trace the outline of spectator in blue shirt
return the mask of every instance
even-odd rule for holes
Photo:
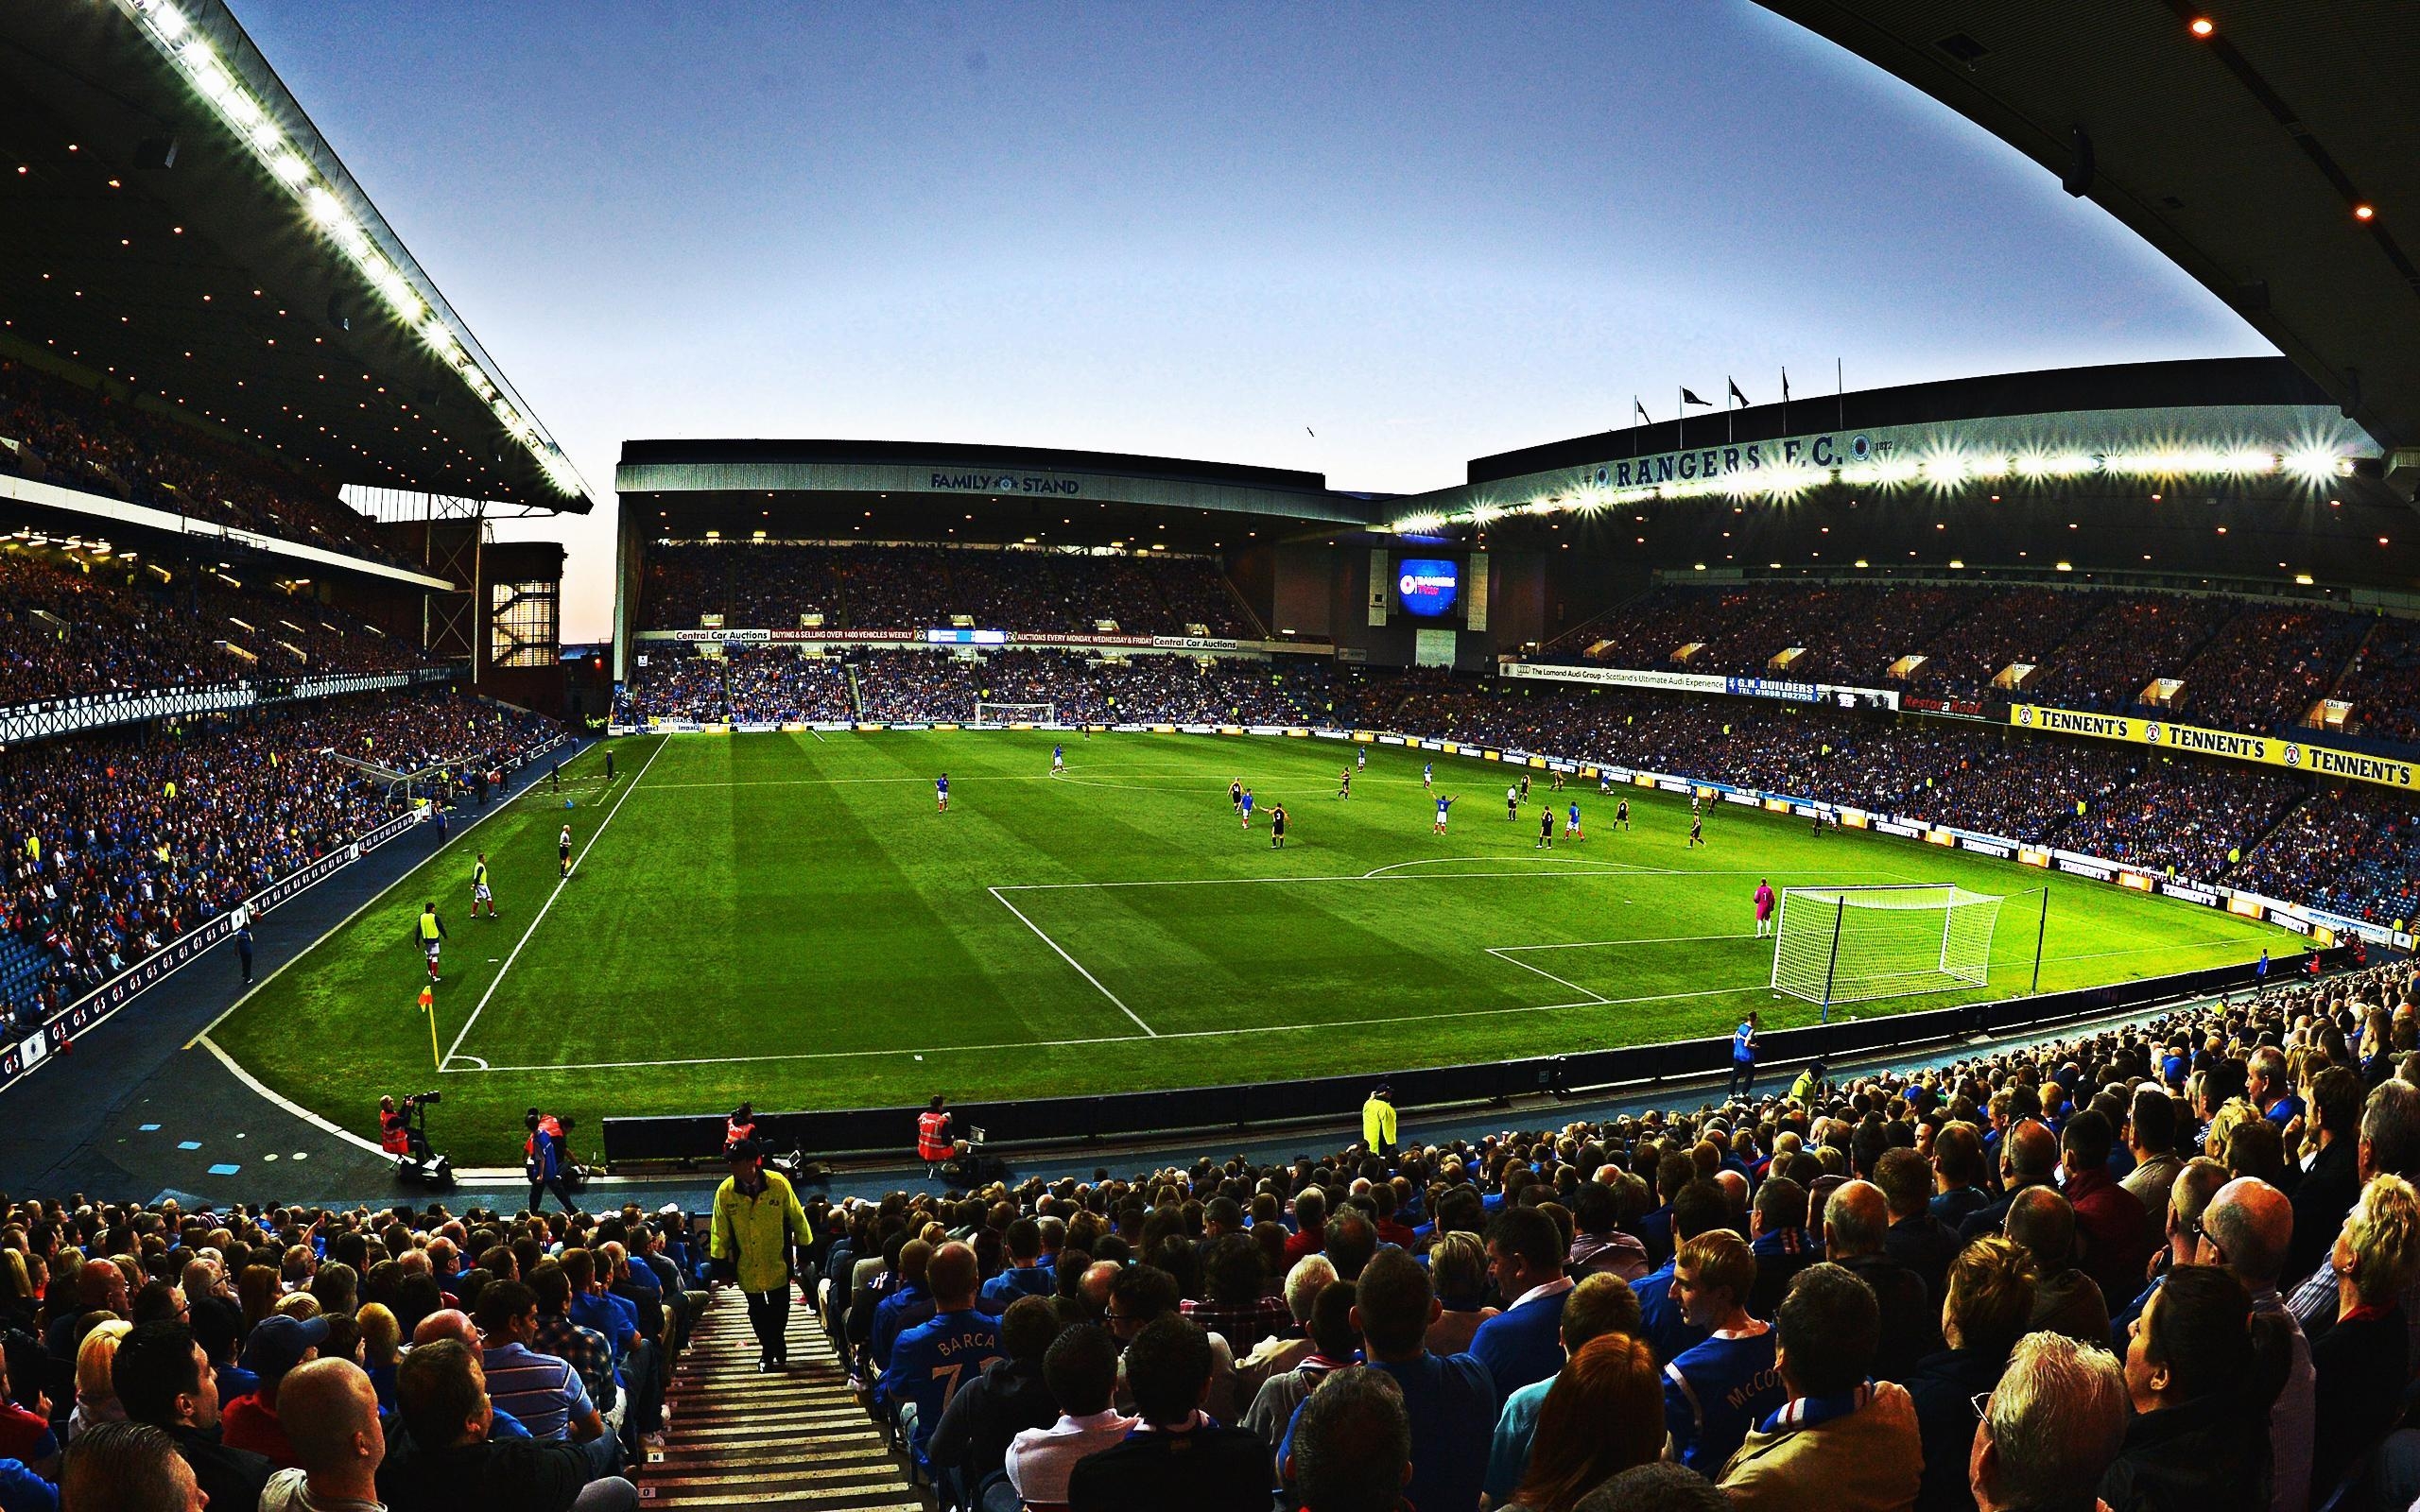
[[[1501,1506],[1511,1501],[1530,1467],[1532,1446],[1544,1402],[1560,1376],[1519,1388],[1505,1398],[1494,1431],[1484,1488],[1492,1504]],[[1615,1275],[1600,1273],[1578,1280],[1565,1305],[1560,1330],[1566,1355],[1571,1357],[1596,1338],[1616,1333],[1643,1339],[1638,1303],[1629,1285]]]
[[[1426,1329],[1441,1314],[1426,1270],[1402,1249],[1389,1248],[1374,1256],[1357,1281],[1352,1319],[1361,1334],[1368,1366],[1392,1377],[1400,1389],[1411,1433],[1413,1468],[1406,1497],[1420,1512],[1477,1512],[1499,1399],[1485,1365],[1473,1355],[1440,1357],[1426,1350]],[[1298,1407],[1277,1455],[1279,1465],[1287,1463],[1303,1409]],[[1559,1254],[1560,1234],[1543,1214],[1536,1214],[1555,1235]]]
[[[1474,1338],[1471,1351],[1486,1366],[1498,1392],[1505,1395],[1559,1372],[1564,1360],[1559,1327],[1564,1300],[1573,1284],[1564,1273],[1564,1246],[1560,1228],[1550,1217],[1536,1209],[1506,1208],[1493,1221],[1486,1241],[1490,1270],[1506,1311],[1481,1324]]]
[[[898,1336],[875,1390],[876,1405],[896,1412],[919,1464],[925,1462],[932,1433],[957,1388],[975,1380],[988,1362],[1002,1355],[997,1320],[975,1310],[979,1273],[973,1249],[954,1241],[933,1251],[927,1269],[935,1314]]]
[[[529,1349],[539,1325],[536,1295],[523,1282],[498,1280],[481,1291],[476,1318],[484,1344],[480,1361],[492,1401],[527,1427],[533,1438],[574,1441],[587,1453],[592,1477],[616,1475],[622,1464],[618,1442],[607,1430],[579,1378],[568,1362]]]
[[[1042,1241],[1038,1222],[1022,1216],[1011,1222],[1004,1236],[1011,1265],[984,1283],[979,1294],[978,1310],[994,1316],[1004,1315],[1009,1305],[1023,1296],[1049,1296],[1056,1290],[1055,1271],[1040,1263]]]
[[[1707,1336],[1703,1330],[1690,1325],[1670,1291],[1678,1255],[1633,1286],[1641,1307],[1643,1332],[1660,1363],[1667,1363]],[[1731,1220],[1728,1202],[1720,1188],[1707,1180],[1686,1185],[1673,1202],[1673,1233],[1682,1245],[1704,1233],[1727,1228]]]
[[[1751,1246],[1756,1272],[1748,1302],[1751,1312],[1769,1317],[1786,1293],[1790,1280],[1801,1270],[1823,1260],[1822,1247],[1807,1230],[1808,1198],[1806,1189],[1789,1177],[1775,1177],[1768,1179],[1755,1194],[1751,1218]]]
[[[1673,1291],[1686,1320],[1708,1335],[1665,1366],[1664,1397],[1667,1426],[1681,1462],[1710,1476],[1719,1471],[1756,1421],[1787,1401],[1776,1362],[1772,1326],[1752,1316],[1746,1304],[1750,1291],[1759,1282],[1759,1263],[1750,1246],[1728,1229],[1716,1229],[1688,1240],[1678,1257]]]
[[[933,1296],[926,1284],[926,1270],[934,1249],[928,1242],[919,1239],[907,1241],[898,1250],[898,1285],[874,1307],[868,1354],[877,1374],[887,1370],[896,1340],[908,1329],[932,1317],[936,1310]]]

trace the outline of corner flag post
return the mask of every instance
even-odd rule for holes
[[[2031,984],[2029,995],[2038,995],[2040,972],[2047,933],[2047,918],[2048,890],[2047,886],[2041,889],[2040,919],[2037,928],[2036,951],[2033,962]]]
[[[442,1056],[439,1046],[439,1038],[435,1016],[434,991],[432,988],[424,985],[420,996],[420,1006],[424,1009],[428,1024],[431,1040],[433,1066],[440,1073],[442,1069]]]

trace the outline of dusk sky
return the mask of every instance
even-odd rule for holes
[[[233,0],[239,18],[440,287],[606,502],[596,518],[514,527],[570,546],[563,638],[598,639],[610,628],[613,467],[626,437],[782,437],[944,440],[1088,448],[1310,469],[1342,488],[1408,492],[1459,482],[1469,456],[1624,423],[1634,393],[1668,421],[1678,383],[1716,400],[1732,375],[1752,400],[1829,391],[1837,357],[1852,388],[2031,368],[2273,350],[2214,298],[2046,172],[1912,90],[1745,0],[1619,0],[1575,6],[839,5]]]

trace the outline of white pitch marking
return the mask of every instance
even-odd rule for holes
[[[440,1062],[440,1072],[452,1059],[524,948],[567,884],[570,875],[575,873],[630,797],[637,789],[653,762],[669,744],[668,740],[660,742],[618,797],[574,860],[571,868],[558,882],[499,969]]]
[[[1485,953],[1499,959],[1534,972],[1573,991],[1581,993],[1599,1004],[1605,1001],[1602,996],[1592,989],[1575,983],[1526,962],[1517,959],[1504,951],[1491,948]]]
[[[1085,968],[1021,911],[1001,895],[1000,887],[987,888],[994,897],[1038,937],[1105,997],[1149,1037],[1159,1038],[1158,1034]]]
[[[327,1133],[372,1154],[385,1155],[377,1143],[339,1125],[277,1093],[240,1065],[205,1032],[193,1042],[218,1059],[227,1070],[252,1091],[296,1117]]]
[[[855,1058],[906,1055],[915,1056],[1093,1046],[1133,1042],[1133,1035],[1041,1040],[1028,1040],[955,1046],[787,1053],[755,1056],[558,1064],[504,1065],[488,1068],[495,1073],[571,1072]],[[1750,986],[1636,997],[1332,1021],[1321,1023],[1261,1025],[1221,1029],[1171,1031],[1153,1037],[1163,1040],[1222,1038],[1534,1013],[1682,1000],[1767,990],[1766,983]]]

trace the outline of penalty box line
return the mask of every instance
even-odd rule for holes
[[[449,1071],[462,1044],[522,951],[532,937],[569,881],[578,870],[631,794],[637,790],[653,763],[669,742],[663,738],[607,813],[531,920],[439,1062],[439,1073]],[[459,1058],[478,1063],[478,1057],[464,1056]]]

